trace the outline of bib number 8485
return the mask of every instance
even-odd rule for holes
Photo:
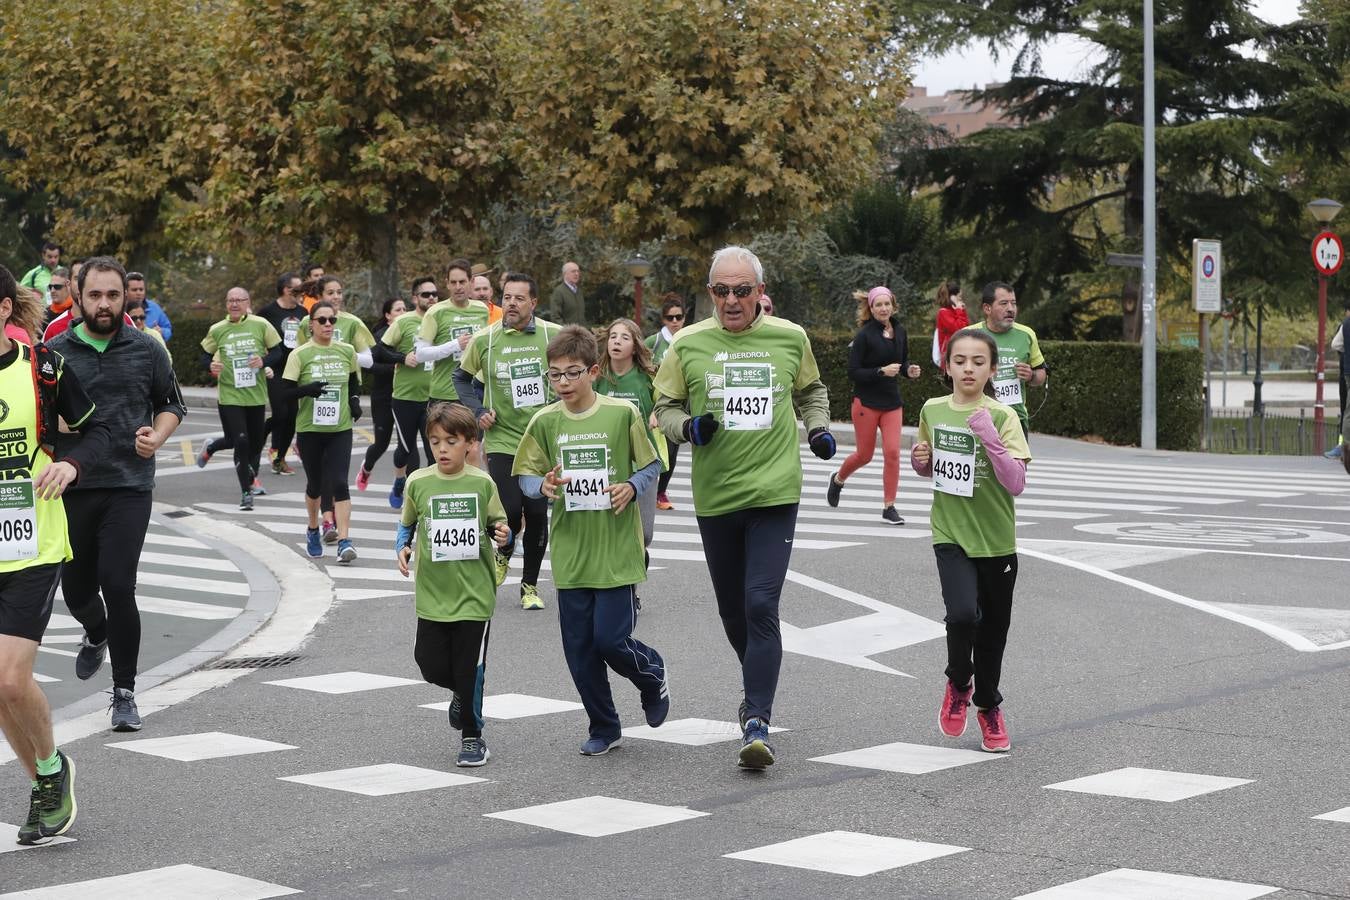
[[[530,399],[541,395],[541,384],[537,381],[529,381],[515,383],[515,398],[518,400]]]

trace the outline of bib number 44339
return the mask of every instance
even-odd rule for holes
[[[961,497],[973,497],[976,462],[976,438],[971,432],[961,429],[939,427],[934,429],[932,446],[933,456],[933,487],[935,491]]]

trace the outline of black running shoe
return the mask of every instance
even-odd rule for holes
[[[21,845],[34,845],[43,841],[40,828],[41,794],[39,789],[40,785],[35,785],[31,790],[30,806],[26,822],[17,831],[17,843]]]
[[[881,515],[882,520],[888,524],[897,525],[904,525],[904,520],[899,514],[893,505],[885,508]]]
[[[114,688],[113,695],[109,708],[111,712],[112,729],[117,732],[132,732],[141,730],[142,723],[134,697],[134,692],[121,688]]]
[[[90,641],[87,634],[82,637],[81,644],[75,662],[75,669],[77,677],[81,680],[88,680],[99,671],[103,664],[106,656],[107,640],[96,644]]]
[[[831,474],[827,490],[827,502],[830,507],[836,507],[838,506],[843,485],[837,480],[834,474]]]

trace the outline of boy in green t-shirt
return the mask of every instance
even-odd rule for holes
[[[541,408],[529,422],[517,450],[513,470],[526,497],[543,497],[553,503],[552,556],[564,653],[582,702],[590,718],[589,737],[581,746],[581,755],[598,757],[621,743],[622,730],[606,672],[606,665],[638,686],[647,723],[654,728],[664,723],[670,706],[666,667],[659,653],[631,637],[636,618],[635,585],[646,580],[642,528],[634,499],[659,477],[660,464],[644,421],[633,403],[596,394],[593,384],[599,373],[599,349],[593,333],[578,326],[566,326],[547,345],[547,377],[560,400]]]
[[[477,422],[466,407],[441,402],[429,408],[427,428],[433,463],[408,477],[395,547],[401,574],[409,576],[411,558],[416,557],[414,589],[418,622],[414,656],[426,681],[453,691],[449,712],[450,728],[462,731],[457,767],[475,767],[484,765],[491,756],[482,735],[482,706],[489,624],[494,611],[499,580],[493,545],[505,546],[512,536],[495,485],[485,473],[464,463],[477,443]]]

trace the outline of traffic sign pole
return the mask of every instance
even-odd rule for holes
[[[1323,232],[1314,239],[1312,247],[1313,260],[1319,276],[1318,309],[1318,325],[1314,419],[1315,435],[1314,446],[1319,455],[1325,450],[1325,410],[1324,397],[1325,375],[1326,327],[1328,299],[1328,282],[1342,266],[1344,254],[1343,246],[1338,236],[1331,232]]]

